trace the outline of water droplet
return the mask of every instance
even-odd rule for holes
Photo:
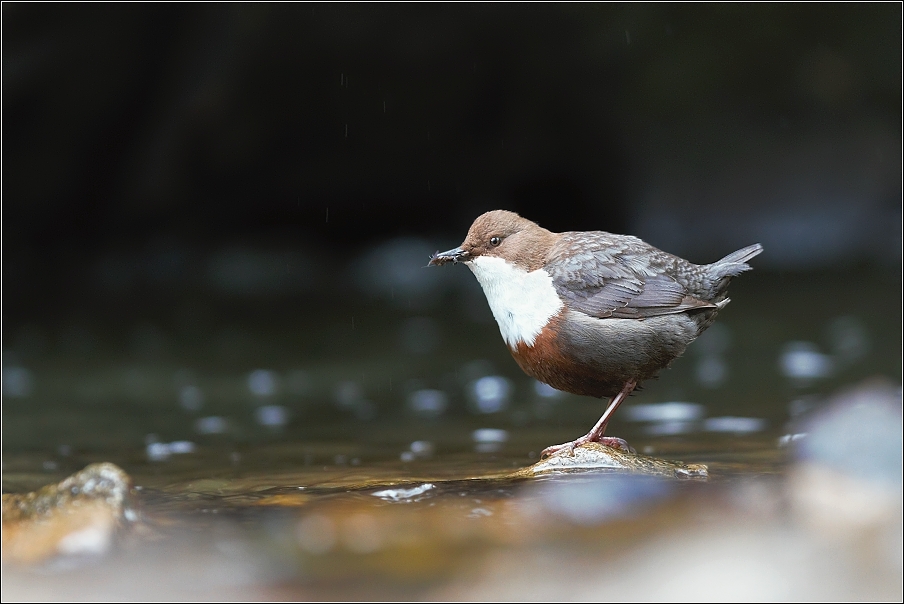
[[[258,424],[265,426],[272,427],[283,426],[288,422],[289,416],[289,412],[285,407],[277,405],[267,405],[256,408],[255,412],[255,418]]]
[[[786,344],[781,354],[779,363],[782,373],[789,378],[806,381],[827,377],[833,373],[833,359],[829,356],[820,352],[815,344],[808,342],[793,341]]]
[[[647,422],[688,421],[698,420],[704,416],[706,410],[702,405],[693,403],[676,401],[650,404],[637,404],[628,406],[622,410],[622,418],[629,421]]]
[[[428,416],[438,416],[444,413],[448,406],[448,397],[443,391],[432,389],[422,389],[412,392],[408,397],[408,405],[411,410],[419,415]]]
[[[761,431],[765,429],[767,425],[766,420],[761,418],[737,417],[726,416],[722,417],[707,418],[703,423],[704,430],[711,432],[744,433],[752,433]]]
[[[475,406],[477,411],[481,413],[494,413],[502,411],[507,407],[511,388],[510,382],[506,378],[499,376],[492,375],[479,378],[471,385],[469,392],[471,399]]]
[[[27,368],[16,366],[4,367],[2,371],[2,390],[3,396],[7,396],[15,398],[22,398],[30,396],[33,389],[33,378],[31,373]]]
[[[500,445],[508,440],[509,435],[507,431],[502,429],[483,428],[472,431],[472,439],[475,443],[482,444]]]
[[[257,396],[267,397],[276,394],[278,387],[278,377],[275,372],[269,370],[259,369],[253,371],[248,375],[247,384],[249,391]]]
[[[203,406],[204,400],[204,395],[202,391],[199,387],[192,385],[186,385],[181,388],[179,394],[179,400],[180,404],[185,410],[192,411],[197,411]]]
[[[226,432],[228,428],[228,424],[225,418],[218,416],[210,416],[199,418],[195,423],[195,431],[201,434],[218,434]]]

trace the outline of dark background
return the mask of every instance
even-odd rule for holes
[[[145,244],[162,238],[209,247],[245,237],[302,239],[338,252],[399,234],[461,233],[477,213],[496,206],[514,209],[554,230],[585,229],[636,231],[681,247],[684,236],[666,232],[687,223],[720,250],[735,242],[829,235],[837,240],[819,242],[859,258],[894,250],[899,230],[886,228],[900,214],[901,12],[898,3],[787,5],[327,5],[13,4],[3,6],[4,269],[19,282],[14,266],[31,259],[45,270],[63,255]],[[831,229],[869,229],[869,243]]]
[[[872,283],[901,288],[901,4],[429,4],[2,4],[3,47],[3,364],[29,368],[17,393],[26,415],[37,409],[27,398],[121,401],[150,394],[140,376],[159,366],[170,405],[191,370],[230,368],[241,382],[254,367],[305,367],[324,380],[324,398],[341,378],[315,367],[324,358],[377,360],[399,353],[405,367],[460,345],[462,359],[497,354],[498,366],[518,372],[505,352],[474,279],[462,267],[424,270],[429,252],[458,245],[474,217],[487,209],[510,208],[552,230],[606,230],[635,234],[668,251],[703,264],[758,240],[767,250],[732,291],[739,318],[746,299],[773,329],[763,350],[771,372],[782,340],[813,339],[824,322],[846,313],[900,315],[900,303]],[[436,335],[461,333],[459,316],[478,320],[468,343]]]

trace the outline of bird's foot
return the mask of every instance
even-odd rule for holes
[[[566,449],[569,451],[569,455],[573,456],[576,447],[592,442],[597,442],[608,447],[620,449],[626,452],[633,453],[637,453],[625,440],[617,437],[601,436],[595,439],[588,434],[570,442],[551,446],[544,449],[541,453],[540,458],[543,459]]]

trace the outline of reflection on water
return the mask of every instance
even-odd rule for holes
[[[709,465],[710,480],[693,483],[612,474],[539,478],[528,481],[474,480],[530,465],[545,446],[580,436],[599,416],[604,402],[559,392],[524,376],[509,356],[472,279],[456,280],[455,271],[383,272],[379,284],[363,266],[405,257],[422,243],[410,241],[376,251],[353,266],[352,295],[328,302],[287,295],[282,303],[221,284],[225,271],[212,271],[211,282],[237,299],[199,298],[171,303],[173,314],[140,321],[109,308],[104,320],[4,326],[3,411],[4,492],[24,492],[61,479],[94,461],[111,461],[125,469],[139,488],[141,527],[126,534],[115,556],[37,582],[26,570],[4,581],[4,590],[41,597],[43,588],[85,590],[85,582],[105,585],[94,597],[120,597],[139,584],[144,597],[274,598],[521,599],[585,597],[606,585],[609,592],[647,600],[666,593],[704,597],[752,589],[745,597],[887,597],[889,576],[900,578],[900,543],[887,530],[900,499],[900,282],[867,272],[826,277],[753,272],[733,285],[733,299],[716,324],[659,378],[645,384],[616,415],[609,429],[645,454]],[[897,399],[897,412],[834,411],[818,431],[811,422],[843,399],[866,405],[878,398]],[[826,535],[818,518],[840,516],[874,536]],[[866,581],[852,571],[867,558],[887,561]],[[706,593],[692,577],[720,575],[728,579]],[[873,291],[873,306],[857,315],[857,291]],[[820,551],[847,550],[841,573]],[[657,581],[656,563],[671,568],[672,583]],[[785,566],[802,569],[792,577],[781,572]],[[226,254],[212,267],[236,260]],[[853,501],[847,491],[870,494]]]

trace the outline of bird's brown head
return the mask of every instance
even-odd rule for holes
[[[512,212],[504,210],[495,210],[483,214],[474,221],[464,241],[459,247],[449,251],[435,254],[430,261],[430,265],[440,265],[452,262],[466,262],[481,256],[500,257],[529,271],[535,270],[544,264],[548,250],[559,236]]]

